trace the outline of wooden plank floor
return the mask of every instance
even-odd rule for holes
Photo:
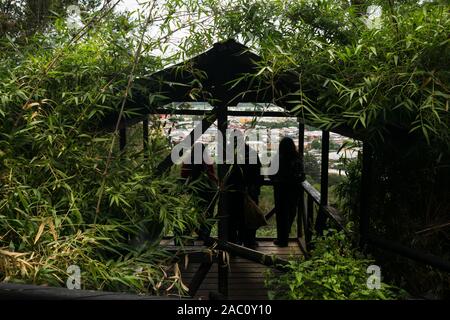
[[[271,269],[275,272],[280,272],[260,264],[238,257],[230,256],[229,278],[228,282],[229,288],[229,299],[256,300],[264,300],[268,299],[267,290],[264,285],[265,271]],[[258,239],[259,245],[256,250],[269,255],[275,255],[281,258],[287,259],[293,255],[298,256],[302,254],[296,241],[290,241],[289,246],[284,248],[276,247],[271,240],[264,240]],[[217,263],[214,263],[196,294],[195,298],[200,299],[208,299],[210,292],[218,292],[218,268]],[[199,263],[192,262],[188,262],[187,266],[180,266],[183,283],[188,285],[199,266]],[[188,251],[198,251],[202,249],[201,244],[196,242],[194,246],[184,247]],[[165,242],[164,245],[171,246],[172,243]]]

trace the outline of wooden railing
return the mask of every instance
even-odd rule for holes
[[[308,181],[304,181],[299,188],[299,202],[297,216],[297,233],[296,237],[301,248],[306,255],[311,248],[311,242],[313,233],[321,234],[327,225],[327,220],[333,223],[329,224],[345,230],[345,221],[342,215],[328,203],[328,188],[329,148],[330,132],[323,129],[321,143],[321,163],[320,192],[313,187]],[[359,215],[359,235],[361,246],[371,245],[450,272],[450,263],[432,255],[414,250],[370,233],[369,215],[370,209],[369,197],[371,190],[370,171],[371,165],[370,146],[364,141],[363,146],[363,157],[360,206]],[[224,201],[219,200],[218,210],[221,217],[219,224],[219,235],[216,243],[220,251],[231,252],[241,257],[267,265],[277,266],[284,265],[281,260],[271,260],[250,249],[234,245],[227,241],[227,232],[228,224],[225,212],[225,205]],[[248,112],[233,112],[228,110],[227,106],[219,106],[216,110],[206,111],[180,111],[179,114],[202,114],[206,116],[202,123],[203,132],[217,119],[219,128],[223,134],[227,126],[227,116],[249,116]],[[228,292],[228,269],[220,254],[217,262],[219,266],[219,292],[225,296]],[[203,261],[190,291],[194,293],[208,272],[212,261]],[[298,144],[299,154],[304,155],[304,137],[305,127],[302,118],[298,118],[299,126],[299,137]],[[158,172],[162,173],[173,164],[168,156],[158,167]],[[121,127],[120,136],[120,146],[122,150],[126,144],[126,131]],[[252,116],[286,116],[286,113],[256,113]],[[143,131],[144,147],[148,142],[148,130]],[[224,168],[219,165],[219,175],[223,180],[224,174]],[[265,218],[274,216],[275,210],[271,210]],[[193,130],[190,135],[192,143],[196,140]],[[143,122],[145,128],[149,126],[146,117]],[[158,113],[172,113],[167,110],[158,110]],[[266,181],[265,185],[272,185]],[[220,146],[225,149],[224,145]]]
[[[321,233],[326,226],[327,221],[329,218],[338,229],[345,229],[345,219],[341,213],[335,208],[327,204],[323,204],[320,192],[312,186],[309,182],[304,180],[299,187],[299,200],[297,214],[297,233],[296,238],[301,246],[301,249],[305,251],[309,250],[312,236],[314,232]],[[276,213],[275,208],[274,208],[265,215],[267,220],[273,217]],[[272,182],[266,179],[262,185],[271,186]]]
[[[320,192],[313,187],[308,181],[303,181],[301,185],[297,215],[297,237],[300,243],[307,252],[311,247],[311,241],[314,231],[320,233],[325,229],[327,219],[331,219],[338,228],[344,229],[345,225],[345,220],[344,218],[337,209],[327,204],[322,204]]]

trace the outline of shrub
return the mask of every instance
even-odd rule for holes
[[[115,48],[120,39],[107,41],[117,33],[105,22],[85,38],[70,47],[64,47],[71,37],[63,32],[56,30],[54,35],[36,34],[23,49],[20,55],[13,54],[15,43],[0,37],[0,129],[0,281],[20,282],[64,287],[68,274],[67,267],[75,264],[81,268],[81,289],[116,290],[158,294],[168,288],[181,291],[185,289],[175,268],[175,278],[172,277],[172,256],[159,245],[160,236],[171,233],[186,235],[198,227],[200,213],[190,195],[170,176],[159,177],[154,174],[154,166],[167,152],[163,138],[152,134],[152,143],[147,151],[153,155],[147,162],[142,153],[130,147],[120,154],[117,144],[118,138],[102,129],[105,119],[123,98],[123,93],[118,90],[129,72],[130,57],[126,50],[120,51]],[[53,55],[60,58],[49,73],[42,72],[43,67],[49,64]],[[156,68],[151,59],[145,59],[136,73],[141,74],[143,66]],[[111,51],[118,55],[117,60],[110,55]]]
[[[381,282],[381,289],[369,289],[367,285],[369,275],[367,271],[368,266],[373,265],[374,261],[366,257],[352,247],[350,239],[342,232],[330,230],[324,232],[324,236],[314,239],[314,249],[309,257],[290,261],[286,268],[286,272],[280,276],[272,272],[267,273],[266,284],[269,289],[269,298],[274,299],[297,300],[303,299],[322,300],[334,299],[338,300],[383,299],[394,299],[404,297],[405,291]]]

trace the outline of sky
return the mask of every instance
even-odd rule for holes
[[[140,7],[139,4],[138,0],[122,0],[118,5],[118,10],[123,11],[133,11],[139,8]],[[143,2],[142,0],[139,2]]]
[[[156,55],[164,57],[169,57],[179,51],[178,45],[185,36],[189,35],[188,27],[183,29],[179,30],[172,34],[166,44],[165,50],[155,49],[151,52],[152,55]],[[152,0],[121,0],[119,4],[117,5],[116,10],[120,12],[128,11],[131,12],[135,11],[139,9],[149,10],[149,4]],[[151,37],[156,38],[160,37],[161,35],[158,22],[151,24],[147,30],[146,35]],[[161,9],[165,2],[165,0],[156,0],[157,6]],[[187,21],[183,17],[181,21]],[[133,16],[137,16],[137,11]]]

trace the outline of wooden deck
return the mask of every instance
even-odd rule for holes
[[[265,271],[270,269],[274,272],[279,273],[280,271],[265,266],[239,257],[230,256],[230,264],[228,277],[229,289],[229,299],[256,300],[268,300],[268,291],[264,285]],[[290,241],[289,246],[284,248],[276,247],[271,240],[264,240],[258,239],[259,245],[256,250],[268,255],[276,255],[277,257],[287,259],[291,256],[297,256],[301,255],[301,251],[296,241]],[[218,293],[218,265],[214,262],[207,276],[202,283],[194,298],[199,299],[208,299],[210,292]],[[187,268],[181,260],[180,265],[180,269],[183,283],[189,285],[200,264],[198,261],[189,262],[188,258]],[[196,242],[193,246],[184,247],[187,252],[198,252],[207,248],[202,246],[201,243]],[[165,241],[164,245],[170,247],[175,248],[170,242]]]

